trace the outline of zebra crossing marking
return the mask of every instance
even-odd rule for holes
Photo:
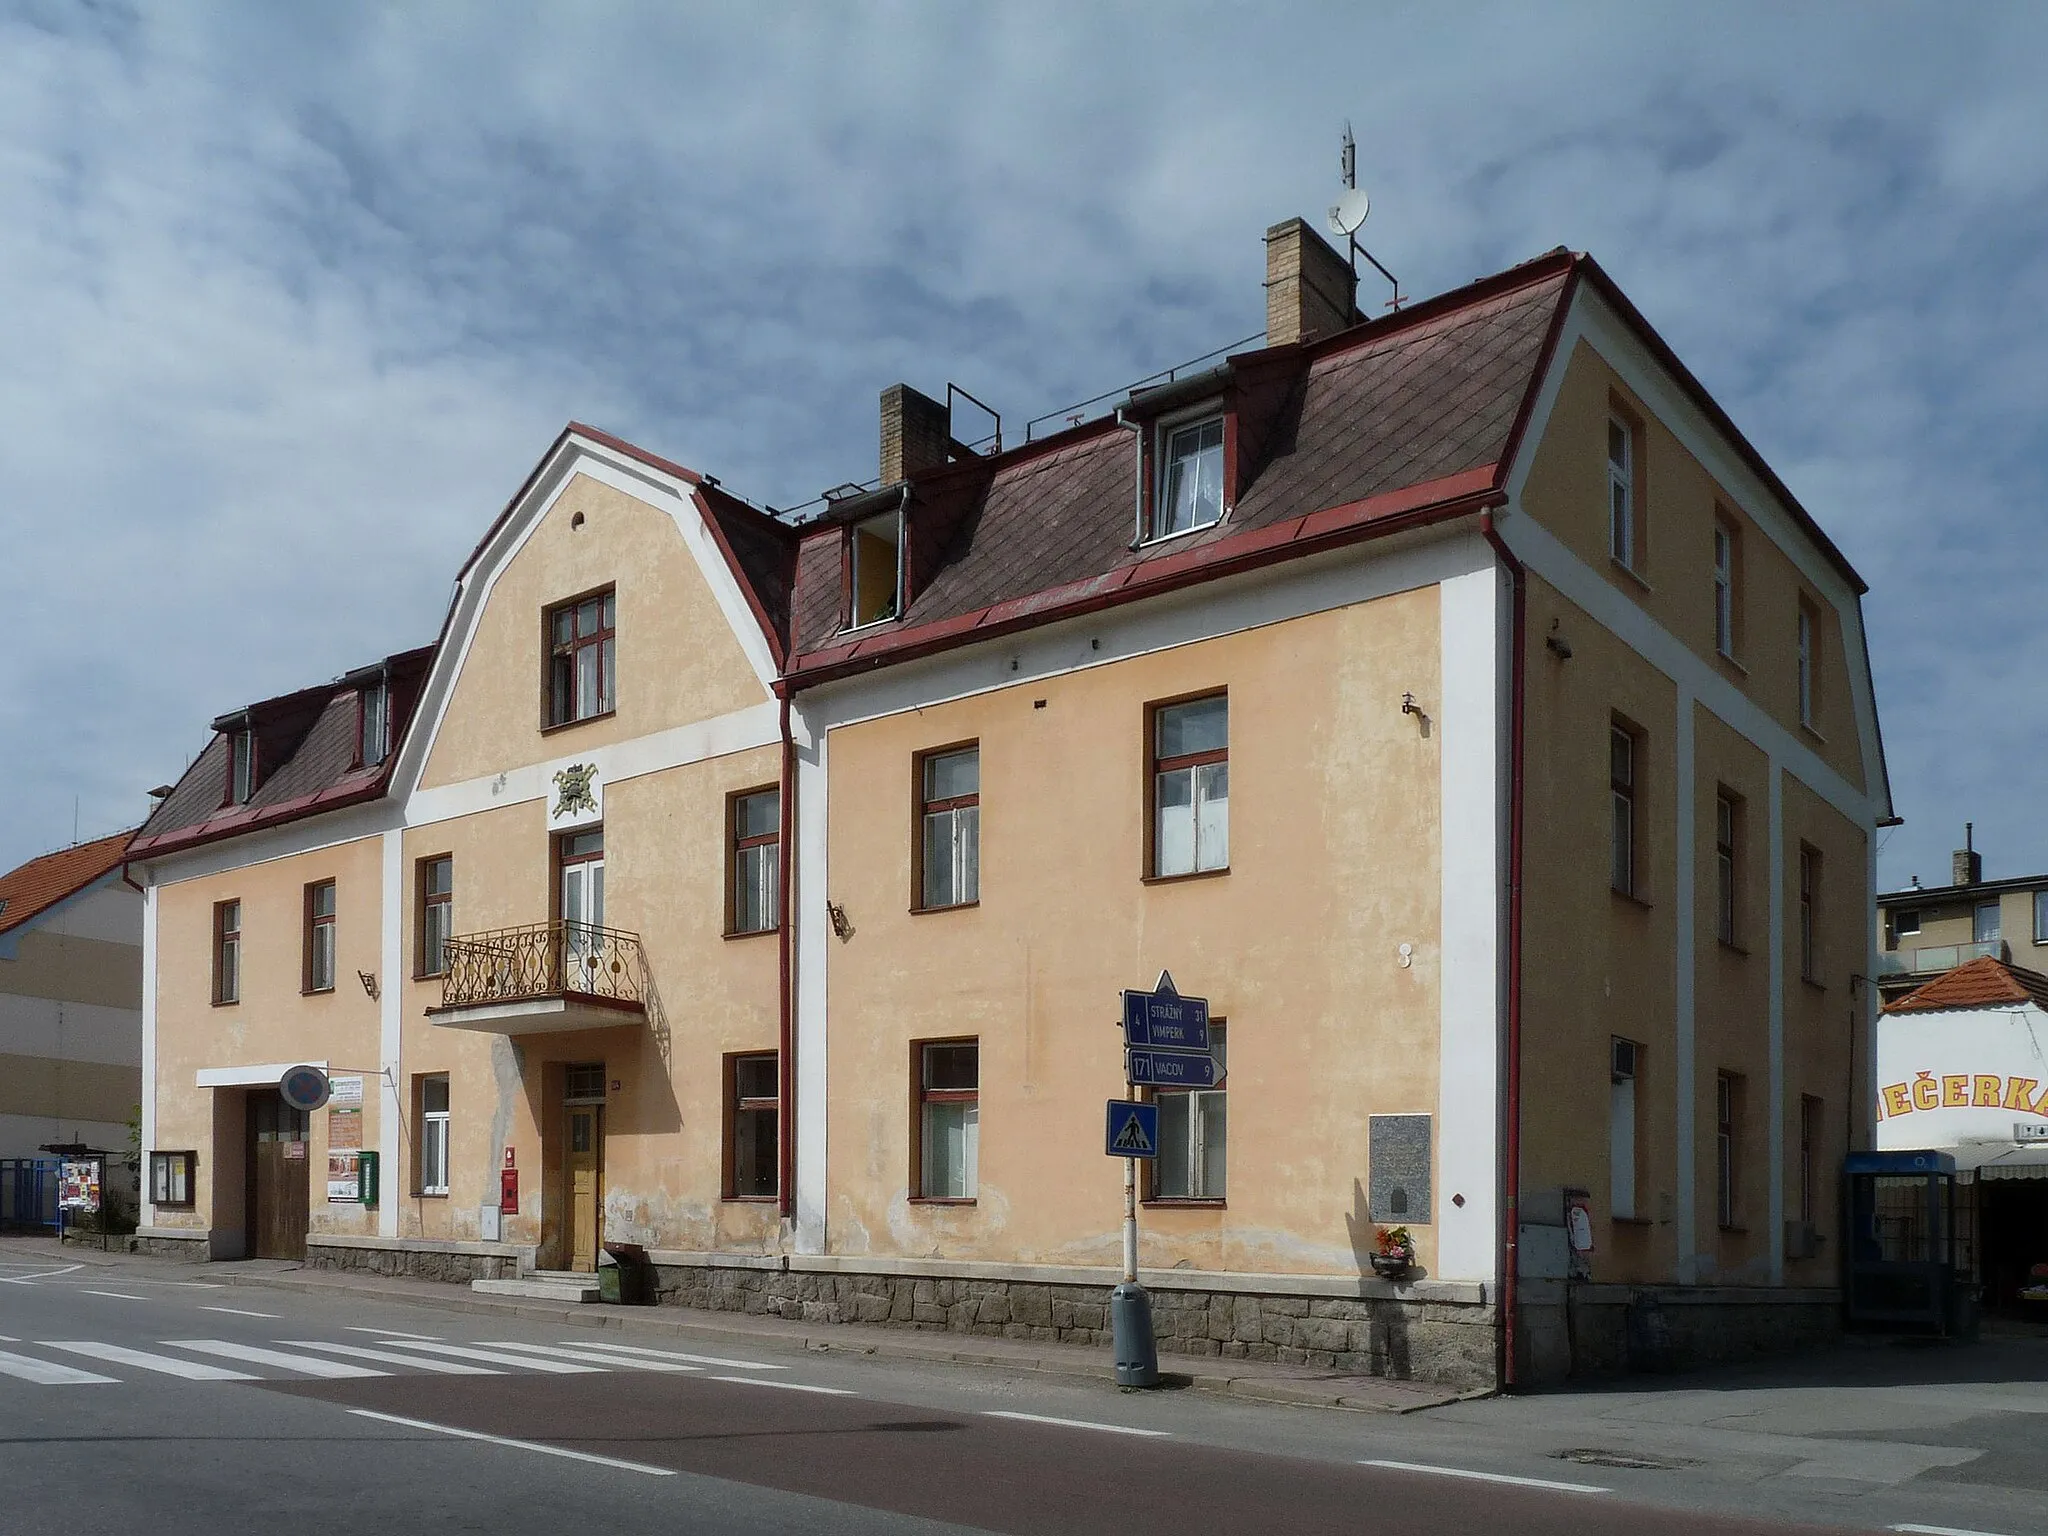
[[[319,1378],[336,1379],[384,1377],[388,1372],[348,1363],[286,1354],[279,1351],[220,1340],[194,1339],[160,1341],[167,1346],[256,1364],[272,1366]]]
[[[294,1347],[412,1367],[419,1370],[443,1374],[492,1376],[505,1373],[485,1367],[457,1362],[404,1355],[391,1351],[346,1344],[306,1340],[287,1340],[278,1342]]]
[[[226,1381],[246,1381],[261,1379],[250,1374],[201,1363],[93,1341],[48,1341],[48,1347],[191,1380]]]
[[[585,1348],[611,1354],[647,1357],[735,1369],[763,1371],[782,1371],[790,1368],[784,1365],[742,1360],[683,1352],[669,1351],[592,1340],[578,1343],[569,1347]]]
[[[8,1352],[0,1352],[0,1374],[43,1385],[88,1384],[114,1384],[118,1379],[54,1362],[50,1362]]]
[[[676,1373],[701,1372],[705,1367],[660,1360],[609,1355],[596,1350],[576,1347],[533,1345],[509,1341],[486,1341],[486,1347],[578,1361],[604,1368]]]
[[[600,1367],[533,1357],[525,1357],[492,1350],[430,1342],[389,1339],[381,1341],[398,1349],[424,1351],[432,1354],[496,1365],[511,1365],[551,1374],[590,1374],[603,1373]]]

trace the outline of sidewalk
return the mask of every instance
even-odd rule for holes
[[[622,1331],[635,1337],[732,1346],[760,1344],[888,1358],[977,1366],[1106,1381],[1113,1376],[1107,1351],[1094,1347],[848,1324],[814,1324],[773,1317],[682,1308],[552,1304],[523,1298],[485,1296],[453,1284],[348,1272],[308,1271],[292,1261],[250,1260],[194,1265],[140,1255],[109,1253],[40,1237],[0,1237],[0,1265],[24,1261],[80,1264],[165,1275],[189,1275],[220,1283],[394,1301],[455,1311]],[[1261,1402],[1399,1414],[1489,1395],[1430,1384],[1342,1374],[1314,1367],[1162,1354],[1162,1377],[1171,1385]]]

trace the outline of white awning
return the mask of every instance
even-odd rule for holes
[[[2048,1179],[2048,1142],[2017,1143],[2009,1139],[1961,1141],[1953,1150],[1957,1171],[1971,1173],[1982,1179]]]
[[[297,1065],[312,1065],[324,1070],[328,1067],[325,1058],[311,1061],[294,1061],[238,1066],[200,1068],[196,1074],[196,1087],[203,1088],[277,1085],[284,1074]]]

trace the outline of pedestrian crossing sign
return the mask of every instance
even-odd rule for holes
[[[1130,1158],[1156,1158],[1158,1146],[1158,1108],[1156,1104],[1110,1099],[1107,1106],[1105,1151],[1108,1156]]]

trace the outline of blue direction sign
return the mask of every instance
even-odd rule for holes
[[[1126,1051],[1127,1079],[1132,1084],[1164,1087],[1206,1089],[1215,1087],[1218,1077],[1214,1057],[1206,1052],[1167,1050],[1152,1048],[1131,1048]]]
[[[1108,1156],[1130,1158],[1153,1158],[1157,1157],[1159,1108],[1156,1104],[1118,1100],[1109,1100],[1107,1107],[1105,1152]]]
[[[1205,1051],[1209,1049],[1208,1026],[1209,1011],[1207,999],[1181,996],[1175,991],[1170,974],[1162,971],[1157,988],[1151,992],[1127,990],[1122,994],[1124,1034],[1127,1047],[1154,1047],[1183,1051]]]

